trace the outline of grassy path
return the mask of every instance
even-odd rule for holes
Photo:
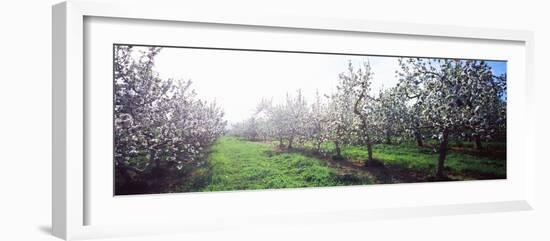
[[[273,151],[273,146],[265,143],[250,142],[241,140],[231,137],[221,137],[214,145],[208,158],[208,161],[211,168],[211,180],[209,185],[204,188],[204,191],[241,190],[276,188],[309,187],[347,185],[346,180],[342,180],[332,168],[328,167],[324,161],[312,157],[308,157],[299,153],[282,153]],[[359,180],[359,183],[353,184],[369,183],[369,180]]]
[[[344,146],[342,150],[343,160],[333,160],[330,156],[332,146],[328,143],[322,147],[328,154],[322,155],[307,149],[280,150],[273,144],[268,143],[252,142],[226,136],[221,138],[213,145],[208,158],[208,167],[197,173],[197,177],[204,178],[205,185],[199,190],[206,191],[218,191],[264,189],[353,185],[380,183],[405,183],[433,181],[433,171],[438,154],[427,148],[419,148],[415,146],[378,144],[374,146],[374,158],[384,164],[380,166],[364,166],[364,161],[367,157],[367,152],[364,147],[350,146]],[[506,163],[505,159],[475,156],[455,151],[450,151],[445,164],[450,180],[473,180],[506,178]]]

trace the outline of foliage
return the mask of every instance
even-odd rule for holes
[[[316,92],[315,101],[311,106],[309,118],[306,123],[308,124],[307,130],[307,134],[306,139],[310,140],[314,143],[316,152],[319,153],[321,152],[321,145],[330,138],[329,131],[329,126],[325,124],[330,118],[329,113],[329,107],[326,102],[322,98],[318,92]]]
[[[475,60],[439,59],[427,58],[400,58],[396,75],[399,80],[396,86],[373,93],[371,83],[375,72],[367,61],[357,68],[352,63],[348,63],[347,70],[339,75],[335,92],[322,98],[318,92],[313,105],[307,105],[299,90],[295,96],[287,95],[286,101],[275,105],[271,102],[261,101],[261,105],[266,114],[261,118],[254,116],[254,121],[240,124],[243,130],[254,129],[253,134],[261,130],[256,123],[261,122],[264,135],[263,141],[278,140],[281,148],[286,141],[288,150],[295,144],[314,143],[318,152],[322,152],[321,144],[331,141],[334,145],[335,158],[342,158],[341,147],[345,145],[366,145],[368,156],[364,159],[367,166],[378,154],[371,149],[374,144],[398,142],[397,144],[414,140],[419,147],[425,146],[425,138],[430,137],[438,141],[437,158],[435,164],[436,176],[444,177],[444,162],[447,156],[448,144],[450,140],[475,140],[476,148],[481,149],[481,141],[504,140],[506,127],[506,75],[496,77],[487,62]],[[232,134],[254,140],[244,132],[236,130]]]
[[[400,62],[401,70],[397,72],[400,78],[399,87],[412,100],[419,110],[419,121],[435,131],[434,137],[440,141],[439,154],[436,175],[440,177],[444,175],[444,162],[446,157],[449,135],[462,136],[473,135],[477,138],[484,137],[489,140],[494,133],[505,131],[505,102],[502,98],[505,92],[506,86],[505,76],[495,77],[488,64],[483,61],[473,60],[439,59],[409,58],[401,58]]]
[[[203,164],[207,149],[210,144],[223,134],[225,123],[222,110],[214,103],[208,103],[197,98],[190,81],[162,80],[153,69],[155,56],[160,52],[162,48],[149,48],[142,52],[139,57],[134,57],[132,46],[124,46],[116,45],[115,50],[114,77],[115,103],[114,107],[115,161],[116,194],[159,192],[164,192],[182,184],[185,177],[191,174],[195,167]]]

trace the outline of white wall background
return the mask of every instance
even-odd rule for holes
[[[449,1],[433,0],[378,0],[374,1],[358,0],[307,1],[289,0],[250,1],[220,0],[215,2],[203,0],[189,3],[215,12],[230,11],[241,13],[252,11],[265,11],[283,14],[339,18],[350,18],[376,20],[531,30],[535,31],[536,95],[538,102],[534,108],[539,110],[535,117],[538,131],[537,142],[538,157],[536,210],[528,212],[469,215],[358,223],[347,223],[331,225],[305,225],[283,229],[250,230],[246,229],[174,236],[127,238],[117,240],[305,240],[501,240],[549,240],[548,225],[550,218],[550,179],[546,174],[550,167],[543,153],[550,142],[544,137],[549,135],[548,121],[550,106],[546,97],[550,84],[546,75],[550,60],[550,16],[545,1],[530,0],[514,1],[490,0],[486,1],[472,0]],[[51,214],[51,26],[51,5],[58,2],[49,0],[4,1],[0,9],[0,139],[0,240],[58,240],[49,234]]]

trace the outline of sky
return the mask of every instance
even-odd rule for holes
[[[321,94],[330,94],[334,92],[337,85],[339,74],[346,71],[349,60],[357,67],[366,61],[370,62],[374,75],[372,83],[373,91],[394,86],[398,82],[394,72],[399,68],[397,57],[359,56],[320,54],[294,53],[222,50],[179,48],[163,48],[156,58],[155,69],[163,80],[167,78],[189,80],[193,81],[191,87],[196,91],[198,98],[209,101],[216,101],[224,110],[226,119],[230,124],[238,122],[250,117],[261,98],[273,99],[274,103],[279,103],[283,101],[287,93],[295,93],[299,88],[310,104],[313,100],[317,91]],[[489,61],[488,64],[492,67],[495,74],[499,75],[506,72],[506,62]]]

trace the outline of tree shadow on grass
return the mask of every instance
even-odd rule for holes
[[[436,177],[432,170],[425,170],[410,168],[401,165],[388,163],[376,159],[367,163],[363,160],[353,160],[342,157],[337,158],[328,153],[320,153],[310,149],[298,148],[287,149],[289,148],[276,147],[268,154],[273,155],[279,153],[297,153],[324,161],[327,165],[334,169],[339,180],[346,185],[359,185],[368,183],[373,184],[413,183],[432,182],[443,182],[473,180],[486,180],[505,179],[506,175],[501,175],[493,173],[484,173],[469,171],[458,171],[445,168],[447,176],[443,177]],[[369,182],[365,182],[365,179],[369,179]]]
[[[432,177],[431,173],[424,172],[402,167],[403,166],[388,164],[376,159],[366,163],[360,160],[356,161],[347,159],[341,160],[337,160],[327,159],[331,166],[335,165],[355,170],[369,174],[373,179],[374,183],[379,184],[404,183],[412,183],[432,181],[431,177]]]
[[[446,181],[457,181],[461,180],[453,177],[435,178],[432,172],[413,169],[404,167],[400,165],[385,163],[383,161],[375,159],[370,162],[366,162],[362,160],[352,160],[341,157],[339,158],[323,153],[319,153],[312,150],[297,148],[290,149],[282,148],[277,148],[273,151],[276,152],[299,153],[311,157],[325,161],[329,166],[336,170],[338,176],[342,178],[351,185],[355,184],[363,184],[362,182],[356,181],[356,183],[353,180],[360,180],[360,177],[368,176],[374,184],[410,183]]]

